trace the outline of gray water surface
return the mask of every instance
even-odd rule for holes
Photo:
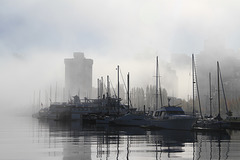
[[[120,127],[104,125],[91,125],[83,124],[80,122],[68,122],[64,123],[53,121],[42,121],[29,117],[0,117],[0,159],[5,160],[86,160],[90,159],[95,160],[144,160],[173,159],[199,159],[203,160],[208,159],[239,159],[240,155],[240,131],[208,132],[185,131],[167,130],[148,130],[143,128],[133,127]]]

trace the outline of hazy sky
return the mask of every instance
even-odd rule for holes
[[[170,62],[172,54],[184,53],[189,55],[193,53],[198,53],[203,50],[204,40],[216,35],[224,39],[227,47],[239,51],[240,37],[240,0],[201,0],[197,1],[189,0],[103,0],[21,0],[0,0],[0,71],[1,75],[0,86],[0,99],[1,105],[6,106],[18,105],[21,106],[31,103],[33,92],[49,90],[50,85],[55,86],[57,81],[59,88],[64,86],[64,63],[63,59],[72,57],[73,52],[80,51],[85,53],[85,57],[90,58],[94,60],[93,69],[93,85],[96,86],[96,78],[109,74],[113,76],[112,80],[115,80],[116,74],[115,68],[119,64],[122,69],[124,75],[130,72],[131,76],[132,86],[136,86],[153,83],[155,58],[158,54],[160,61]]]

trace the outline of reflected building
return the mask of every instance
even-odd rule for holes
[[[84,136],[85,137],[69,137],[70,141],[71,142],[64,142],[63,145],[63,160],[91,160],[91,145],[87,143],[92,140],[88,138]]]
[[[91,97],[92,85],[92,70],[93,60],[91,59],[86,59],[83,52],[76,52],[73,54],[73,58],[68,58],[64,60],[65,66],[65,86],[66,92],[68,96],[79,95],[81,98],[86,97],[90,98]]]

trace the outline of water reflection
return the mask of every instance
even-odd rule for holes
[[[230,141],[230,136],[227,131],[213,131],[209,132],[196,132],[196,143],[194,143],[195,153],[194,158],[197,159],[228,159],[229,150],[230,146],[229,147]]]
[[[62,160],[103,159],[127,159],[168,159],[166,158],[176,159],[238,159],[240,153],[238,148],[240,144],[236,143],[240,140],[239,131],[232,132],[228,131],[222,132],[200,132],[168,130],[149,130],[137,127],[117,127],[105,125],[98,125],[82,124],[81,122],[63,123],[52,121],[39,121],[37,125],[38,127],[38,134],[45,137],[43,141],[49,151],[49,157],[52,156],[60,157],[62,155]],[[54,152],[51,152],[51,148],[54,148]]]

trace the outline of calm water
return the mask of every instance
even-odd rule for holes
[[[101,125],[84,125],[78,122],[70,123],[61,123],[53,121],[48,122],[44,121],[39,121],[30,117],[20,117],[10,118],[0,117],[0,159],[7,160],[85,160],[89,159],[96,160],[116,160],[127,160],[136,159],[136,160],[165,159],[239,159],[240,155],[240,131],[212,132],[198,132],[184,131],[162,130],[146,130],[141,128],[127,127],[112,127]]]

